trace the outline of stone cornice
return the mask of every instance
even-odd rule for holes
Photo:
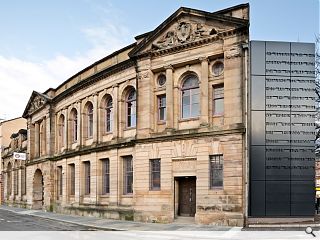
[[[83,80],[64,91],[52,99],[53,100],[51,101],[55,103],[60,101],[66,97],[71,94],[87,87],[99,81],[117,73],[134,66],[136,65],[132,59],[127,60],[116,65],[110,67],[98,73]]]
[[[248,34],[248,30],[247,27],[241,27],[239,28],[230,30],[222,32],[219,32],[218,34],[205,38],[200,39],[196,41],[190,42],[163,49],[157,50],[152,49],[146,52],[142,52],[142,53],[135,55],[139,58],[146,57],[156,57],[181,51],[186,49],[195,47],[214,42],[219,40],[223,40],[224,38],[229,36],[233,36],[240,33],[244,35]]]
[[[130,141],[126,142],[118,142],[113,144],[107,143],[103,143],[92,146],[85,146],[81,148],[76,150],[72,150],[55,156],[39,158],[26,163],[27,166],[36,164],[48,161],[56,161],[67,158],[76,157],[76,156],[89,154],[93,152],[98,152],[105,151],[117,148],[133,147],[137,144],[150,143],[168,141],[178,140],[191,139],[206,137],[211,137],[227,135],[234,134],[245,134],[245,127],[239,126],[232,129],[224,130],[220,130],[203,132],[189,133],[193,130],[187,131],[183,131],[186,133],[173,133],[173,135],[154,136],[149,138],[141,139],[134,139]]]

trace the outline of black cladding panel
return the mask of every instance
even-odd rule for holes
[[[249,105],[250,111],[250,206],[250,216],[310,216],[314,214],[314,198],[315,191],[314,187],[315,167],[314,142],[315,136],[315,54],[315,44],[304,43],[276,42],[250,41],[250,101]]]

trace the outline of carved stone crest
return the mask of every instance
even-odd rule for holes
[[[174,29],[168,31],[161,37],[155,42],[151,46],[156,49],[161,49],[174,46],[177,45],[182,44],[203,38],[208,37],[211,35],[216,35],[217,31],[214,29],[209,29],[201,23],[189,23],[184,21],[177,24]]]
[[[236,47],[229,49],[226,53],[226,57],[227,59],[239,57],[241,56],[241,51],[242,51],[240,47]]]
[[[191,25],[190,23],[182,22],[178,25],[177,30],[177,36],[178,40],[182,43],[186,42],[190,37],[191,35]]]

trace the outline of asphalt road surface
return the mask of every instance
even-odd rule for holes
[[[34,216],[18,214],[13,212],[2,210],[0,208],[0,231],[90,231],[99,230],[91,227],[84,226],[68,223],[52,220],[41,218]]]

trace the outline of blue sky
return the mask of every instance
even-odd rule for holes
[[[215,11],[239,4],[249,2],[251,19],[250,36],[252,40],[266,40],[289,41],[314,42],[315,36],[319,31],[319,0],[251,0],[247,1],[235,0],[157,0],[150,1],[144,0],[57,0],[53,1],[33,0],[24,1],[18,0],[1,1],[0,16],[0,28],[1,32],[0,43],[0,118],[11,118],[21,116],[32,90],[43,91],[50,87],[56,87],[65,80],[87,66],[116,50],[133,42],[135,36],[154,29],[177,9],[182,6],[209,11]]]

